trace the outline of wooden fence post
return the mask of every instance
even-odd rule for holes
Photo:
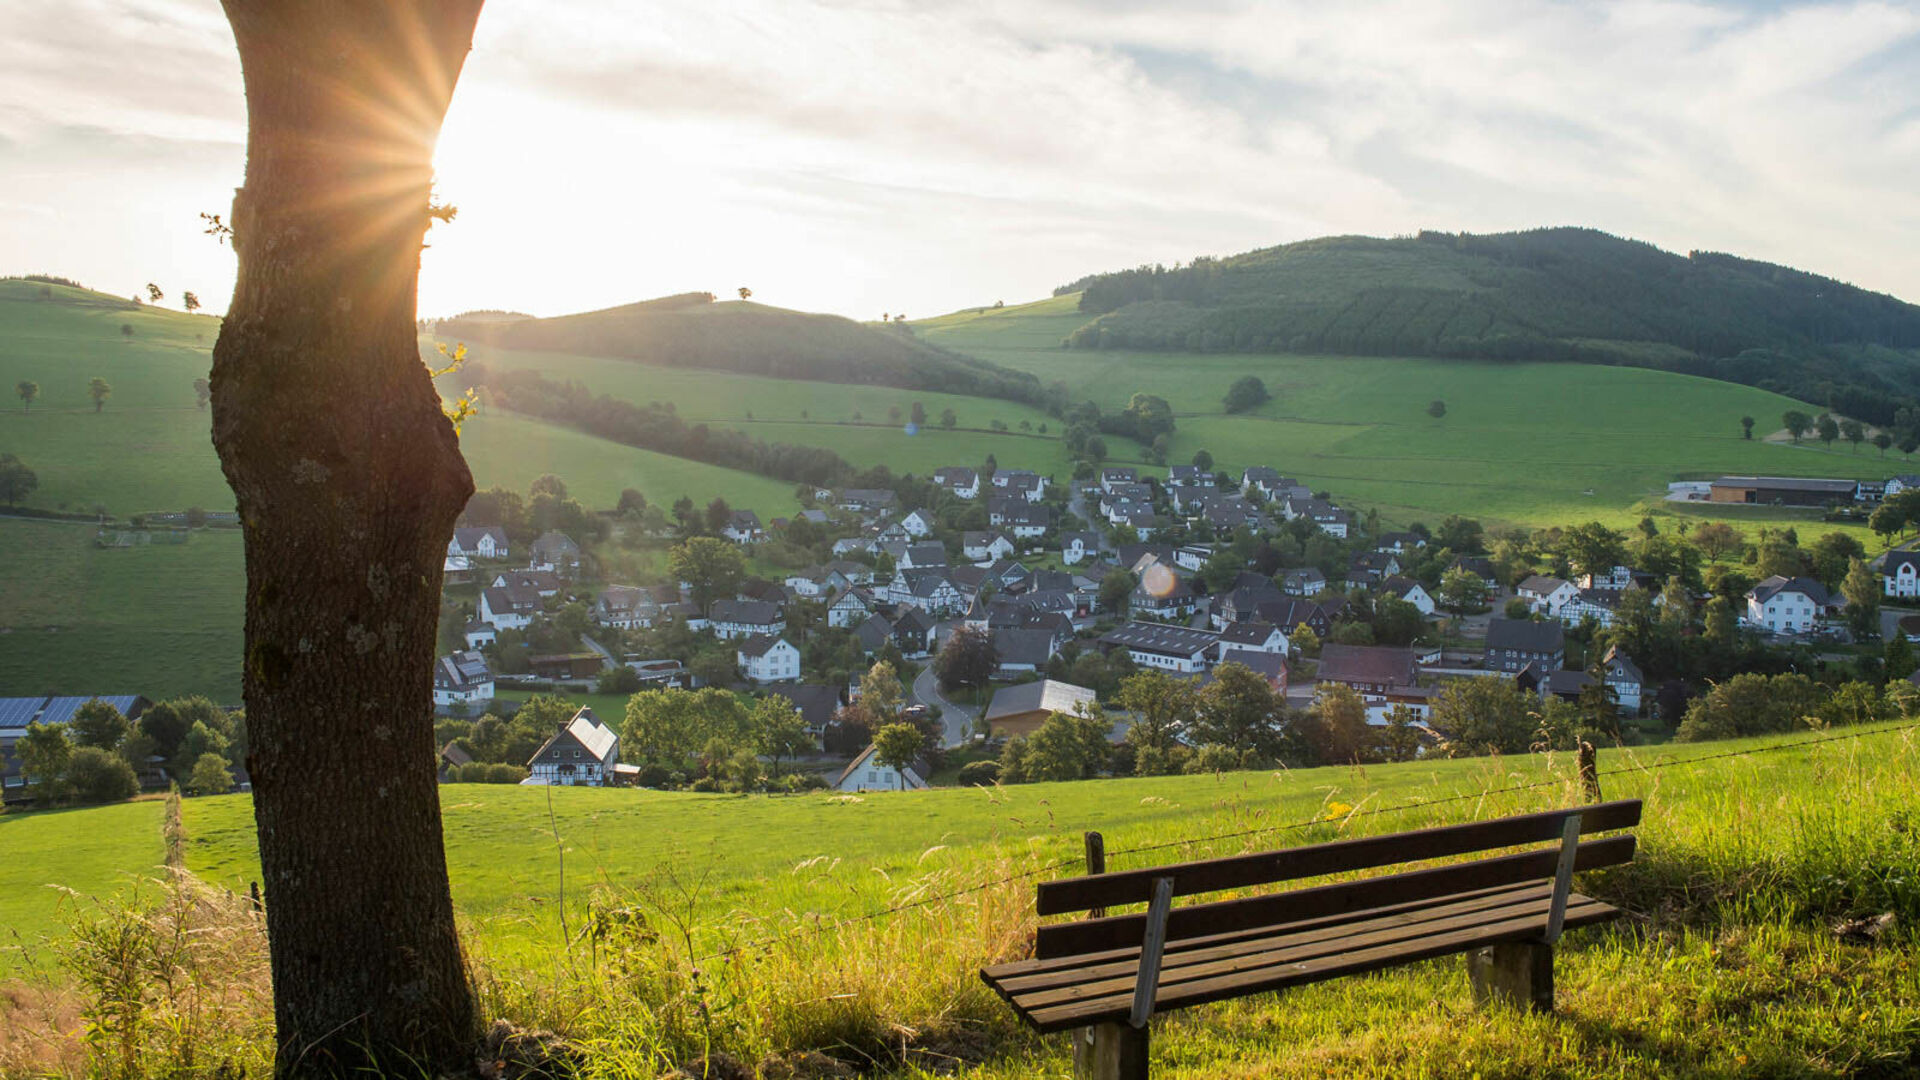
[[[1602,797],[1597,764],[1597,754],[1593,745],[1583,739],[1579,744],[1578,755],[1579,772],[1587,800],[1591,803],[1598,803],[1602,801]]]
[[[249,896],[251,907],[255,913],[264,913],[264,906],[258,882],[250,882]]]
[[[1084,833],[1086,872],[1089,876],[1106,873],[1106,865],[1103,836],[1100,832],[1090,831]],[[1090,909],[1087,918],[1100,918],[1106,916],[1106,910],[1103,906]]]

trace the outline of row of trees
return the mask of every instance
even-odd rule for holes
[[[94,376],[88,380],[88,395],[95,405],[96,412],[101,411],[113,392],[111,384],[104,377]],[[15,388],[17,397],[22,401],[23,411],[30,411],[31,404],[40,397],[41,387],[37,382],[23,379],[17,382]]]
[[[65,725],[30,724],[16,748],[31,797],[43,803],[79,802],[96,803],[129,799],[140,791],[140,779],[156,761],[190,794],[220,794],[232,788],[231,771],[243,763],[246,749],[244,717],[231,715],[202,696],[158,702],[133,723],[112,704],[96,699],[83,703]]]
[[[563,532],[582,546],[605,539],[611,530],[604,517],[587,509],[572,496],[564,480],[555,474],[545,474],[535,479],[524,497],[508,488],[497,486],[477,492],[469,500],[461,516],[461,523],[470,526],[498,526],[504,531],[512,545],[523,547],[548,530]]]

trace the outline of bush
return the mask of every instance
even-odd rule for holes
[[[1531,608],[1526,601],[1518,597],[1513,597],[1506,601],[1503,611],[1503,616],[1511,620],[1525,620],[1531,617]]]
[[[991,786],[998,781],[1000,774],[1000,763],[992,760],[983,760],[969,763],[961,768],[958,775],[958,782],[963,786]]]
[[[623,664],[603,670],[597,677],[595,687],[596,693],[605,694],[635,693],[641,689],[641,681],[637,672]]]
[[[96,747],[80,747],[73,751],[67,766],[66,779],[76,798],[83,803],[103,803],[121,801],[131,798],[139,791],[138,780],[132,768],[122,758]]]
[[[225,794],[233,788],[232,779],[225,758],[216,753],[208,752],[198,758],[190,771],[186,787],[190,795],[214,795]]]
[[[508,764],[494,764],[477,762],[451,768],[447,773],[448,783],[517,784],[529,776],[525,768]]]

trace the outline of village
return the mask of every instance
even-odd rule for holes
[[[1252,766],[1277,761],[1402,760],[1428,753],[1523,752],[1585,739],[1624,743],[1682,735],[1712,681],[1826,667],[1858,679],[1909,679],[1920,616],[1878,607],[1920,597],[1920,553],[1896,548],[1866,564],[1864,547],[1839,531],[1802,545],[1794,530],[1761,530],[1751,539],[1721,521],[1620,533],[1596,524],[1494,537],[1469,518],[1392,532],[1268,466],[1222,474],[1203,461],[1147,476],[1133,466],[1100,467],[1065,485],[1029,470],[954,466],[882,486],[805,489],[800,513],[764,522],[749,508],[676,506],[676,526],[657,513],[574,514],[580,530],[622,531],[666,548],[677,580],[606,581],[589,543],[553,528],[532,536],[511,492],[478,500],[447,546],[444,653],[431,671],[443,780],[536,784],[853,792]],[[1903,533],[1920,499],[1920,477],[1897,476],[1882,484],[1745,476],[1674,486],[1674,500],[1814,506]],[[247,783],[240,724],[230,719],[211,736],[159,730],[134,765],[142,786],[224,791]],[[124,694],[0,699],[7,800],[34,798],[28,731],[64,727],[81,709],[113,709],[137,735],[152,700]],[[822,557],[804,568],[756,574],[755,558],[772,546]],[[491,509],[518,516],[510,527],[471,518]],[[563,480],[546,477],[546,505],[565,500]]]

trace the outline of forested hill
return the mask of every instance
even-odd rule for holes
[[[453,318],[438,324],[439,337],[508,348],[620,358],[657,364],[815,381],[878,385],[1002,398],[1039,404],[1044,396],[1036,377],[945,350],[918,340],[905,324],[872,328],[839,316],[803,313],[744,301],[717,302],[711,293],[690,293],[596,311],[543,319]]]
[[[1081,293],[1080,307],[1091,319],[1067,339],[1072,347],[1202,351],[1297,352],[1591,362],[1656,367],[1762,386],[1884,424],[1920,396],[1920,307],[1803,271],[1716,253],[1679,255],[1589,229],[1558,228],[1490,235],[1425,232],[1410,238],[1329,237],[1169,268],[1156,266],[1090,276],[1055,291]]]

